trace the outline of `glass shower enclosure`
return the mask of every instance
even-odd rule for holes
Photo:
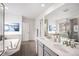
[[[4,18],[5,14],[5,9],[4,4],[0,3],[0,54],[1,56],[4,52],[4,20],[5,16]]]
[[[20,27],[21,25],[19,25],[19,22],[18,23],[12,23],[12,24],[9,24],[9,29],[11,29],[11,32],[9,30],[8,33],[12,33],[13,32],[13,33],[20,33],[18,35],[15,34],[15,35],[12,36],[12,37],[9,36],[10,34],[9,35],[6,35],[6,30],[5,29],[7,28],[5,26],[6,26],[6,18],[7,16],[6,16],[7,14],[5,14],[6,13],[5,10],[7,9],[5,7],[6,5],[2,3],[0,3],[0,56],[8,56],[8,55],[13,55],[15,53],[20,50],[20,44],[21,44],[21,30],[20,30]],[[12,30],[13,28],[14,30]],[[20,23],[21,24],[21,23]],[[14,37],[13,37],[14,36]]]

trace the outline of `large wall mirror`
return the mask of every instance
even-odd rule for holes
[[[79,4],[77,3],[78,4],[72,3],[65,3],[64,5],[51,12],[51,13],[45,16],[45,22],[46,20],[45,26],[46,24],[45,29],[45,36],[49,38],[52,38],[52,36],[57,36],[58,39],[58,35],[60,37],[68,38],[70,40],[72,40],[72,38],[75,42],[79,42],[79,10],[78,12],[79,8]]]

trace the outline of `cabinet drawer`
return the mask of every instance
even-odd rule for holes
[[[49,47],[44,46],[44,51],[45,51],[51,56],[59,56],[57,54],[48,48]]]

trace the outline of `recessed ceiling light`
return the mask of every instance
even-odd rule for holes
[[[45,7],[45,4],[41,4],[41,7]]]

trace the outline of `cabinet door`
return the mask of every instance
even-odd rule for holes
[[[48,48],[49,47],[44,46],[44,56],[48,56],[46,55],[51,56],[59,56],[57,54]]]
[[[50,54],[46,51],[44,49],[44,56],[50,56]]]
[[[38,56],[43,56],[43,44],[38,41]]]

